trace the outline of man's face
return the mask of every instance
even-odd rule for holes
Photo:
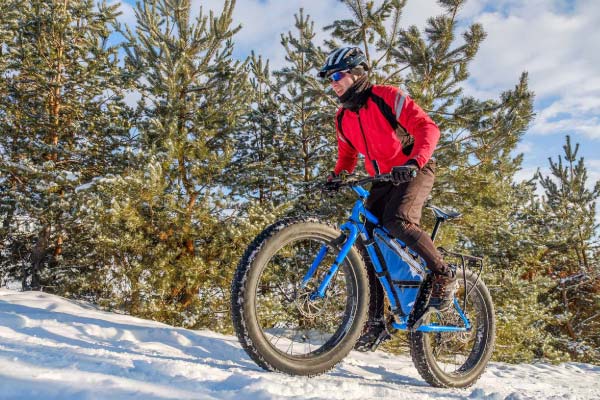
[[[331,84],[332,87],[338,97],[341,97],[346,91],[354,82],[353,75],[347,72],[343,72],[341,73],[345,75],[339,80],[337,81],[332,81]]]

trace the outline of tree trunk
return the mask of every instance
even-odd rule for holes
[[[27,273],[23,273],[23,279],[22,284],[23,290],[40,290],[39,271],[42,269],[44,260],[48,250],[48,245],[50,237],[50,225],[45,225],[42,229],[38,237],[38,239],[31,253],[31,268],[30,272],[31,276],[31,284],[27,285]]]
[[[567,318],[566,321],[566,327],[570,337],[574,340],[577,340],[577,336],[572,325],[571,320]],[[563,302],[564,304],[566,314],[570,313],[569,312],[569,307],[566,288],[563,288],[562,291]]]

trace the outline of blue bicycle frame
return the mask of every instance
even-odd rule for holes
[[[365,227],[364,221],[368,221],[377,226],[379,222],[377,218],[364,207],[364,201],[368,198],[369,192],[359,185],[352,185],[351,187],[359,197],[352,210],[350,218],[339,228],[344,232],[346,239],[343,244],[333,263],[315,291],[309,297],[313,301],[326,296],[327,288],[360,234],[377,275],[390,303],[392,309],[397,317],[397,321],[392,323],[393,328],[404,330],[409,330],[408,321],[411,310],[404,310],[398,296],[398,291],[394,286],[394,282],[389,280],[390,275],[381,263],[378,254],[381,250],[374,247],[379,245],[371,236]],[[435,323],[420,325],[414,330],[422,332],[456,332],[467,331],[471,330],[471,324],[455,297],[454,306],[465,326],[440,325]],[[325,243],[320,249],[316,257],[303,278],[301,286],[303,289],[313,277],[316,271],[328,252],[329,246]],[[414,258],[416,254],[407,247],[403,246],[413,259],[409,257],[402,257],[407,264],[406,268],[415,263]],[[383,235],[377,238],[383,241],[391,247],[395,245],[390,241],[395,240],[388,235]],[[418,283],[421,281],[413,281]],[[415,286],[415,282],[411,286]]]

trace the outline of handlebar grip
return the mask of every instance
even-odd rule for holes
[[[385,174],[380,174],[375,176],[374,179],[376,181],[381,181],[385,182],[393,180],[392,179],[392,175],[389,173]]]

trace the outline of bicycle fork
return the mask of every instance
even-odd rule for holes
[[[324,298],[328,287],[333,277],[337,272],[341,264],[348,254],[357,239],[359,232],[357,228],[354,224],[347,223],[341,226],[342,231],[348,232],[347,236],[344,232],[334,243],[338,241],[343,243],[342,247],[337,256],[334,262],[324,277],[316,291],[311,294],[309,298],[313,301],[319,298]],[[315,273],[319,265],[327,254],[328,245],[324,244],[317,255],[304,277],[300,286],[302,289],[305,288],[309,281]]]

